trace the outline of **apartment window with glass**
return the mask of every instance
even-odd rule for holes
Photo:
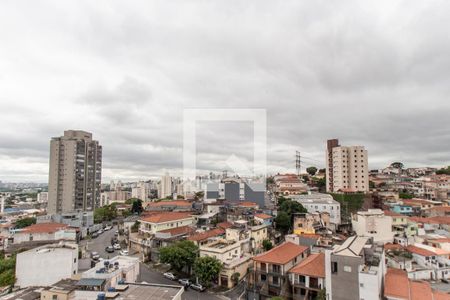
[[[272,265],[272,272],[275,273],[280,273],[280,272],[281,269],[279,265]]]
[[[272,281],[273,284],[275,285],[279,285],[279,277],[277,276],[273,276]]]
[[[338,263],[336,262],[332,262],[331,266],[332,270],[331,269],[332,273],[337,273],[338,271]]]

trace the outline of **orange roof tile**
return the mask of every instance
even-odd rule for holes
[[[188,207],[192,206],[192,203],[188,201],[182,200],[175,200],[173,201],[166,201],[152,202],[147,204],[147,207],[154,207],[171,206],[179,206]]]
[[[262,213],[260,214],[256,214],[255,217],[262,219],[269,219],[273,218],[272,216]]]
[[[161,212],[163,213],[159,213],[151,214],[140,219],[142,221],[150,223],[162,223],[171,221],[184,219],[191,218],[191,214],[187,212]]]
[[[304,246],[297,245],[291,242],[286,242],[266,252],[261,254],[254,257],[253,260],[261,262],[271,263],[278,264],[285,264],[296,257],[309,249],[308,247]]]
[[[195,234],[188,237],[188,240],[193,241],[200,241],[205,240],[209,238],[225,234],[225,230],[221,228],[217,228],[215,229],[209,230],[204,232]]]
[[[232,223],[228,222],[220,222],[222,223],[218,223],[216,226],[223,229],[231,228],[233,225]]]
[[[404,215],[388,210],[384,210],[384,214],[387,216],[396,217],[404,217]]]
[[[301,237],[313,239],[320,239],[321,236],[317,234],[309,234],[306,233],[298,235]]]
[[[411,246],[407,246],[406,250],[412,253],[423,256],[432,256],[436,255],[435,253],[426,249],[421,248],[416,246],[410,245]]]
[[[401,245],[399,244],[387,243],[384,245],[384,249],[387,250],[397,250],[405,248]]]
[[[59,223],[37,223],[39,224],[34,224],[24,228],[21,232],[28,233],[53,233],[62,229],[65,229],[69,227],[67,224]]]
[[[316,277],[325,278],[325,255],[322,253],[315,253],[317,254],[312,254],[289,271],[291,273],[308,276]]]
[[[385,296],[394,298],[403,299],[409,299],[409,282],[406,271],[398,269],[388,268],[385,277],[384,284],[385,282],[384,292]]]
[[[195,229],[189,226],[184,226],[180,227],[172,228],[160,231],[158,232],[165,233],[170,233],[172,237],[173,236],[177,235],[188,234],[194,232]]]

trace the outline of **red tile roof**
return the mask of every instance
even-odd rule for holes
[[[160,213],[157,213],[151,214],[142,218],[141,217],[141,221],[152,223],[162,223],[166,222],[191,218],[191,214],[187,212],[164,212]]]
[[[272,216],[262,213],[260,214],[256,214],[255,217],[262,219],[269,219],[273,218]]]
[[[404,217],[404,215],[388,210],[384,210],[384,214],[387,216],[396,217]]]
[[[315,253],[317,254],[312,254],[289,271],[291,273],[307,276],[325,278],[325,257],[324,253]]]
[[[386,297],[390,297],[398,299],[409,299],[409,280],[406,271],[401,270],[397,269],[388,268],[385,277],[384,283],[385,285],[384,290],[384,294]]]
[[[216,226],[223,229],[231,228],[233,225],[232,223],[228,222],[220,222],[222,223],[218,223]]]
[[[191,207],[192,205],[192,203],[188,201],[182,200],[175,200],[173,201],[166,201],[152,202],[147,204],[147,207],[155,207],[170,206],[174,206]]]
[[[409,252],[419,255],[424,256],[433,256],[437,254],[433,252],[426,249],[421,248],[416,246],[410,245],[411,246],[407,246],[406,250]]]
[[[188,240],[193,241],[202,241],[212,237],[214,237],[225,234],[225,230],[221,228],[217,228],[215,229],[209,230],[204,232],[195,234],[188,237]]]
[[[37,223],[39,224],[34,224],[27,227],[23,228],[22,233],[53,233],[62,229],[65,229],[69,227],[67,224],[59,223]]]
[[[185,234],[189,234],[195,231],[195,229],[189,226],[184,226],[180,227],[172,228],[160,231],[158,232],[163,233],[168,233],[172,236],[180,235]]]
[[[291,242],[286,242],[266,252],[261,254],[254,257],[253,260],[257,261],[262,262],[277,264],[285,264],[309,249],[308,247],[304,246],[297,245]]]
[[[397,250],[405,248],[401,245],[399,244],[387,243],[384,245],[384,249],[387,250]]]

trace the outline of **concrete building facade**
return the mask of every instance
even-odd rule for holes
[[[364,146],[340,146],[337,139],[327,140],[326,174],[326,186],[327,192],[349,191],[354,192],[365,192],[369,191],[368,160],[368,153]]]
[[[64,136],[51,138],[50,147],[50,161],[49,176],[48,203],[47,212],[51,214],[75,211],[90,211],[100,206],[100,194],[102,162],[102,147],[99,142],[92,139],[92,134],[84,131],[69,130],[64,132]]]

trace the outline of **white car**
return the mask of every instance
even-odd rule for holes
[[[164,277],[169,279],[171,280],[175,280],[178,278],[172,273],[166,272],[168,273],[164,273],[163,275]]]
[[[115,250],[121,250],[121,248],[120,244],[117,243],[113,245],[113,246]]]
[[[104,231],[107,231],[112,229],[112,227],[110,226],[106,226],[104,229]]]
[[[101,229],[97,231],[98,234],[102,234],[103,232],[103,230]]]
[[[122,250],[118,253],[123,256],[128,256],[129,254],[128,250]]]

